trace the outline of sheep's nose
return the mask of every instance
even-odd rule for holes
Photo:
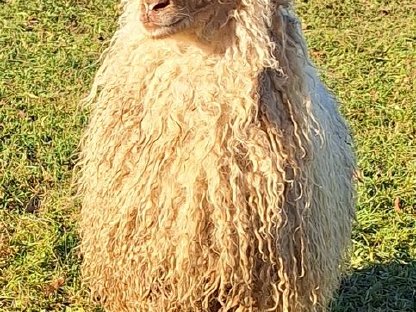
[[[146,3],[146,10],[147,12],[156,11],[160,11],[164,9],[170,4],[170,0],[156,0],[154,1],[149,1],[149,3]]]

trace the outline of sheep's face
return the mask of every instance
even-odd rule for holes
[[[186,30],[202,28],[209,24],[220,15],[224,18],[227,16],[230,9],[230,5],[234,0],[223,1],[215,0],[141,0],[140,11],[140,18],[147,35],[154,38],[162,38]]]

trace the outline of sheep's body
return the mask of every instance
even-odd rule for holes
[[[274,38],[277,63],[266,65],[268,57],[261,57],[260,49],[243,38],[250,38],[250,28],[234,25],[239,42],[230,41],[220,53],[209,49],[209,45],[193,44],[179,36],[162,40],[151,40],[132,30],[136,19],[133,1],[128,1],[123,22],[95,82],[95,88],[101,89],[94,101],[90,123],[83,142],[80,185],[83,198],[81,217],[82,250],[84,257],[84,274],[90,285],[94,296],[99,297],[108,311],[211,311],[323,311],[338,283],[340,265],[349,244],[354,201],[352,178],[354,163],[348,131],[338,112],[335,102],[323,86],[303,51],[304,44],[292,16],[283,8],[278,9],[272,19],[274,26],[285,29]]]

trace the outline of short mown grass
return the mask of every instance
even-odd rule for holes
[[[76,157],[77,144],[87,117],[77,105],[88,90],[100,55],[116,26],[118,5],[114,0],[2,0],[0,4],[0,311],[99,311],[89,299],[87,290],[81,285],[79,274],[78,238],[76,231],[77,205],[71,199],[71,176]],[[297,2],[297,7],[309,45],[311,55],[329,86],[340,99],[342,110],[349,122],[354,134],[361,173],[356,223],[353,236],[354,243],[349,271],[344,280],[331,311],[416,311],[416,102],[416,7],[412,0],[395,1],[385,0],[305,0]]]

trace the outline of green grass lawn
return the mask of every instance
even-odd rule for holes
[[[78,103],[88,90],[100,55],[116,26],[117,4],[109,0],[0,0],[0,311],[99,311],[89,300],[87,291],[80,283],[79,272],[78,238],[76,234],[77,205],[71,201],[71,173],[76,157],[76,148],[87,116],[78,108]],[[310,1],[304,0],[297,3],[312,57],[322,72],[322,76],[341,101],[343,110],[354,132],[361,173],[357,222],[353,234],[354,245],[349,271],[344,280],[332,311],[416,311],[416,57],[416,7],[413,0],[320,0]]]

